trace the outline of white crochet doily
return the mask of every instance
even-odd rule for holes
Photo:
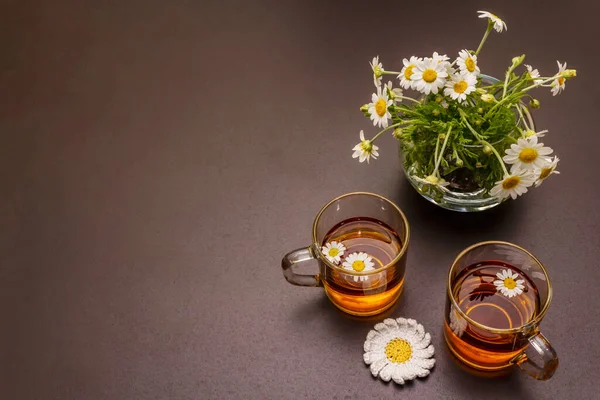
[[[387,318],[381,323],[376,324],[373,330],[368,333],[364,346],[364,362],[370,366],[371,373],[375,377],[379,376],[383,381],[389,382],[391,380],[398,384],[402,384],[417,377],[426,377],[435,364],[434,353],[434,347],[430,344],[431,340],[430,334],[424,332],[423,326],[413,319],[398,318],[394,319]]]

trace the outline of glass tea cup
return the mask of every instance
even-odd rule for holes
[[[490,241],[476,244],[466,249],[458,255],[450,269],[447,281],[447,294],[444,335],[449,349],[460,361],[477,370],[491,372],[507,372],[515,365],[534,378],[544,380],[551,378],[558,366],[557,355],[546,338],[539,332],[539,325],[547,310],[552,297],[552,289],[547,272],[539,260],[526,250],[514,244],[498,241]]]
[[[409,225],[402,211],[391,201],[379,195],[365,192],[357,192],[342,195],[330,201],[318,213],[313,223],[312,242],[310,246],[295,250],[285,255],[282,261],[283,275],[289,283],[299,286],[323,287],[326,294],[332,303],[344,312],[358,316],[371,316],[389,309],[399,297],[403,289],[409,236]],[[297,274],[297,265],[310,260],[317,260],[319,270],[317,274]]]

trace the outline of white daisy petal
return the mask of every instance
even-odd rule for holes
[[[363,359],[365,363],[369,365],[378,360],[382,358],[382,353],[379,349],[379,351],[369,351],[364,353],[363,355]]]
[[[370,365],[370,369],[373,376],[377,377],[379,373],[388,363],[388,362],[387,358],[382,358],[380,359],[375,361]]]
[[[401,376],[404,381],[414,380],[417,376],[417,375],[414,370],[414,368],[412,368],[408,365],[404,364],[397,364],[395,373],[396,372],[397,376]]]
[[[379,323],[374,326],[374,329],[379,332],[384,334],[388,332],[388,326],[383,323]]]
[[[434,353],[434,349],[433,345],[430,345],[424,349],[415,349],[413,352],[413,357],[417,358],[427,358],[432,357]]]
[[[392,378],[395,383],[402,385],[405,383],[403,370],[400,368],[396,367],[392,375]]]
[[[372,330],[367,334],[367,341],[368,341],[372,340],[381,336],[381,334],[379,332]]]
[[[425,333],[423,325],[419,324],[417,324],[414,334],[416,340],[421,341],[424,337]]]
[[[389,340],[389,338],[385,335],[380,335],[382,336],[371,341],[370,346],[369,348],[364,351],[379,351],[379,352],[383,351]]]
[[[379,373],[380,378],[385,382],[389,382],[392,378],[392,374],[394,371],[395,366],[392,364],[387,364]]]
[[[423,339],[420,343],[417,343],[413,344],[413,348],[416,350],[421,350],[426,348],[430,345],[431,341],[431,337],[429,333],[426,333]]]
[[[392,318],[388,318],[383,321],[384,324],[392,328],[397,328],[398,326],[397,322],[393,319]]]
[[[415,372],[417,377],[423,378],[429,375],[430,374],[430,370],[428,369],[421,368],[417,366],[412,366],[414,367],[410,369]]]

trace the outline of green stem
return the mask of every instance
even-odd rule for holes
[[[403,123],[401,122],[389,126],[386,128],[385,128],[374,136],[370,141],[372,143],[383,133],[393,128],[395,128],[401,125]]]
[[[400,73],[401,72],[389,71],[382,71],[382,75],[399,75]]]
[[[437,163],[438,154],[439,146],[439,134],[436,140],[436,144],[434,156],[434,170],[432,173],[432,175],[436,176],[435,175],[437,169],[435,166]]]
[[[452,130],[452,126],[450,126],[443,143],[442,148],[436,160],[434,173],[433,173],[435,177],[441,178],[438,171],[439,167],[439,165],[443,156],[450,134]],[[436,143],[436,149],[439,142],[439,138]]]
[[[421,115],[422,114],[409,108],[408,107],[408,106],[400,104],[401,105],[396,105],[395,108],[398,109],[394,111],[398,112],[402,112],[406,114],[412,114],[416,115],[420,117]]]
[[[513,63],[509,68],[506,73],[505,81],[503,87],[503,92],[502,98],[503,100],[506,95],[507,90],[508,86],[508,83],[511,75],[513,71],[516,67],[517,66]]]
[[[527,115],[529,123],[530,121],[531,123],[531,124],[528,129],[534,130],[535,128],[531,114],[527,107],[523,107],[522,109],[525,114]]]
[[[489,143],[482,138],[471,126],[466,119],[461,109],[460,111],[462,120],[464,121],[468,128],[474,135],[479,141],[481,144],[489,146],[497,158],[502,168],[505,175],[509,175],[508,171],[504,163],[502,158],[496,149]]]
[[[522,80],[521,80],[515,85],[511,88],[508,89],[509,94],[511,92],[515,93],[514,92],[518,89],[520,89],[520,87],[527,83],[527,81],[526,79]]]
[[[525,124],[526,129],[530,129],[521,109],[521,107],[519,103],[515,104],[515,108],[516,108],[520,117],[520,120],[523,121],[524,126]]]
[[[545,83],[552,81],[556,79],[561,75],[559,74],[556,75],[541,82],[540,83],[529,86],[518,92],[512,94],[502,99],[498,102],[486,113],[485,118],[488,118],[491,113],[502,104],[508,100],[513,98],[520,97],[533,88],[543,85]]]
[[[490,144],[487,141],[483,140],[482,139],[481,143],[490,147],[497,158],[502,168],[505,175],[510,175],[506,167],[502,158],[496,149]]]
[[[475,56],[479,56],[478,55],[482,49],[483,46],[487,38],[493,27],[494,23],[490,21],[488,22],[488,26],[484,35],[475,53]]]
[[[406,99],[420,104],[421,102],[417,100],[406,96],[403,96],[400,98],[405,99]]]
[[[481,141],[483,140],[482,136],[479,135],[469,123],[467,120],[463,111],[459,109],[459,110],[461,117],[461,118],[466,125],[467,127],[473,134],[477,140]]]

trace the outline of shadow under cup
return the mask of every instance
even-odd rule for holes
[[[400,209],[389,200],[376,194],[360,192],[343,195],[331,201],[322,208],[314,220],[311,246],[288,253],[282,260],[282,267],[286,280],[294,285],[305,286],[323,286],[326,294],[333,304],[344,312],[358,316],[370,316],[383,312],[392,306],[400,296],[403,288],[406,265],[406,256],[409,238],[409,227],[406,218]],[[373,238],[381,240],[381,248],[375,249],[386,257],[387,262],[383,263],[383,257],[373,257],[374,267],[358,271],[342,267],[343,259],[335,265],[322,252],[322,246],[333,239],[330,233],[337,228],[343,231],[344,227],[349,227],[340,238],[350,238],[347,242],[341,239],[346,245],[367,237],[377,245]],[[319,266],[319,273],[315,275],[303,275],[295,272],[296,264],[316,258]],[[345,257],[352,253],[352,249],[348,247]]]
[[[475,370],[494,372],[509,372],[515,365],[535,379],[545,380],[552,376],[558,365],[557,355],[547,340],[539,331],[539,325],[547,310],[552,296],[552,290],[548,274],[539,260],[523,248],[507,242],[492,241],[475,244],[459,254],[450,269],[447,282],[447,298],[445,312],[444,334],[449,350],[461,361]],[[511,289],[517,286],[515,282],[520,282],[521,293],[503,293],[498,285],[505,284]],[[512,276],[502,280],[495,274],[504,270],[511,271]]]

